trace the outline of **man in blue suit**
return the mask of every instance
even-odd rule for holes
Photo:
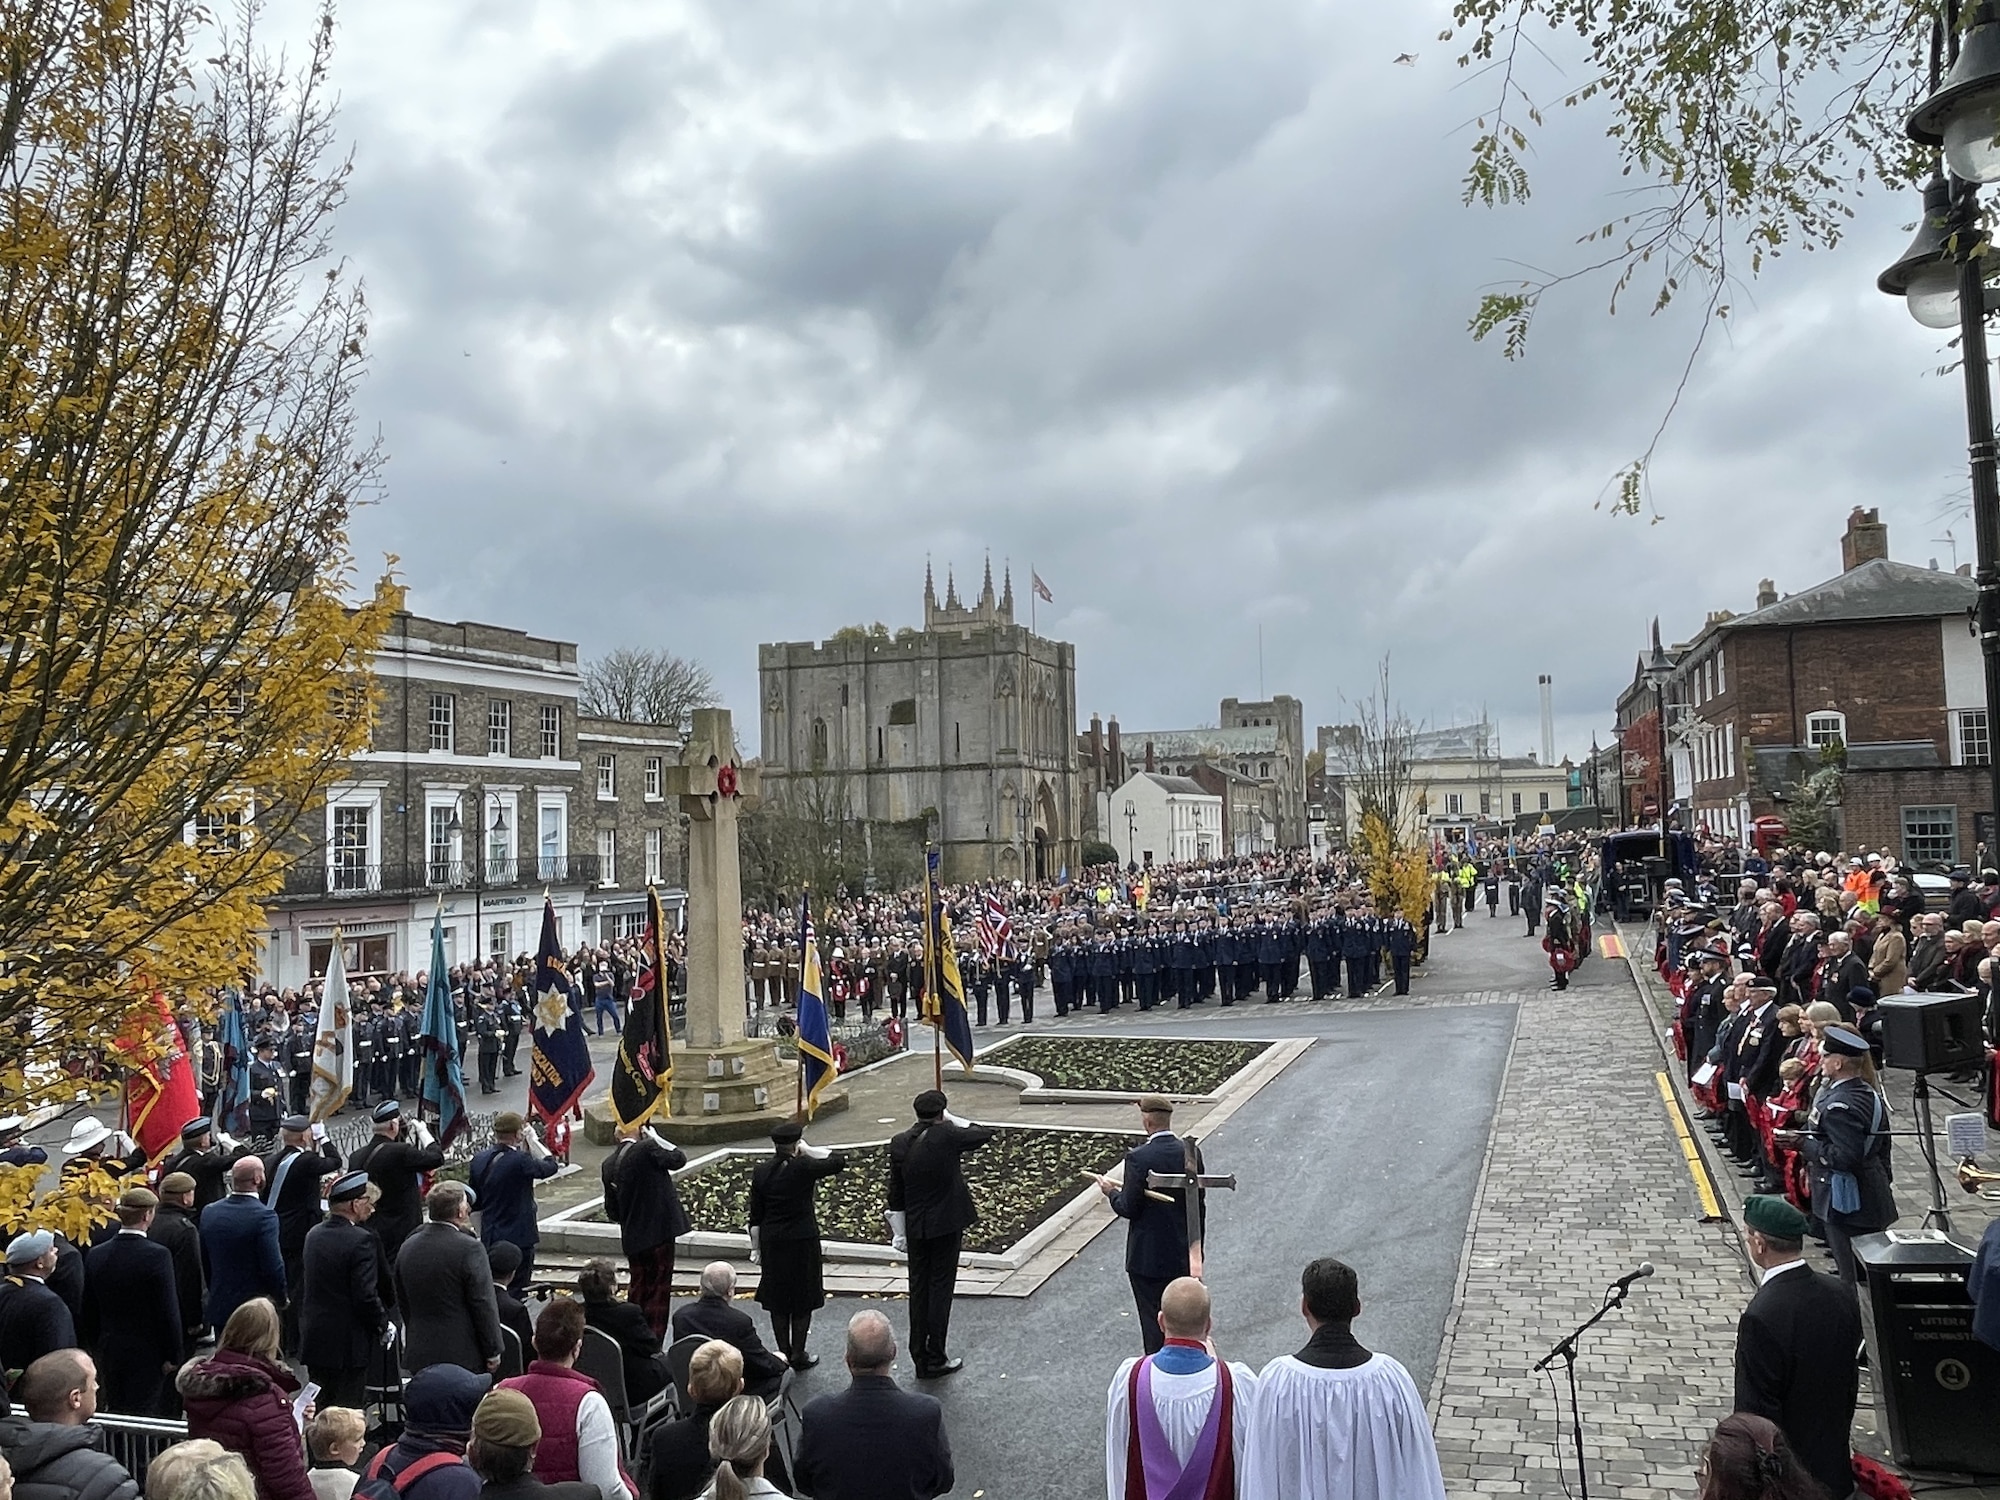
[[[1172,1133],[1172,1103],[1160,1095],[1141,1096],[1138,1105],[1146,1140],[1126,1154],[1122,1186],[1105,1177],[1098,1183],[1116,1213],[1128,1221],[1126,1263],[1147,1354],[1158,1353],[1165,1343],[1158,1316],[1162,1296],[1170,1281],[1192,1275],[1186,1190],[1174,1190],[1163,1195],[1168,1201],[1148,1196],[1148,1173],[1182,1174],[1188,1171],[1188,1146]],[[1194,1150],[1195,1172],[1202,1171],[1199,1150]],[[1197,1215],[1204,1208],[1197,1189]]]
[[[501,1241],[517,1245],[523,1258],[508,1289],[521,1296],[531,1279],[539,1235],[534,1183],[553,1176],[562,1166],[529,1129],[519,1112],[505,1111],[494,1120],[495,1143],[478,1153],[471,1163],[469,1176],[480,1218],[480,1240],[489,1247]]]
[[[248,1155],[231,1167],[229,1194],[203,1211],[198,1225],[209,1290],[206,1320],[219,1332],[236,1308],[253,1297],[266,1296],[282,1307],[286,1303],[288,1290],[276,1212],[261,1200],[265,1174],[263,1159]]]

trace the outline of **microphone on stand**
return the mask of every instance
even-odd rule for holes
[[[1655,1266],[1650,1261],[1644,1262],[1635,1270],[1617,1279],[1614,1285],[1621,1292],[1628,1291],[1634,1282],[1650,1277],[1655,1274]]]

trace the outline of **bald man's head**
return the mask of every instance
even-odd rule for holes
[[[1181,1277],[1171,1282],[1162,1294],[1160,1318],[1162,1329],[1168,1337],[1199,1340],[1207,1338],[1211,1324],[1211,1300],[1207,1286],[1192,1277]]]
[[[870,1310],[853,1315],[848,1325],[846,1345],[846,1362],[853,1373],[882,1373],[893,1365],[897,1352],[897,1346],[892,1326],[886,1316],[877,1311]]]

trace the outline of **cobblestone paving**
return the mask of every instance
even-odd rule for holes
[[[1608,1282],[1649,1259],[1658,1272],[1583,1340],[1578,1368],[1592,1494],[1646,1500],[1694,1493],[1692,1468],[1702,1440],[1728,1408],[1734,1324],[1749,1287],[1729,1228],[1702,1224],[1688,1173],[1657,1090],[1658,1050],[1623,964],[1592,961],[1567,994],[1525,993],[1484,1177],[1468,1233],[1457,1308],[1447,1325],[1432,1397],[1448,1494],[1557,1495],[1575,1482],[1570,1440],[1546,1377],[1530,1373],[1536,1358],[1598,1307]]]

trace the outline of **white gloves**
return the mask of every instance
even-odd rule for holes
[[[801,1140],[798,1145],[798,1154],[816,1160],[823,1160],[831,1156],[831,1151],[827,1148]]]
[[[969,1127],[969,1122],[955,1115],[948,1110],[941,1116],[945,1122],[962,1129]]]
[[[324,1122],[316,1121],[311,1124],[310,1130],[311,1138],[317,1143],[324,1143],[328,1136]]]
[[[111,1140],[112,1148],[121,1154],[128,1156],[137,1149],[136,1143],[130,1135],[122,1130],[113,1133]]]
[[[761,1264],[761,1227],[753,1226],[748,1229],[748,1235],[750,1246],[750,1260],[752,1264]]]
[[[649,1124],[645,1128],[648,1135],[660,1146],[669,1151],[676,1149],[673,1143],[662,1135],[655,1126]]]
[[[392,1347],[395,1341],[397,1331],[394,1324],[390,1323],[385,1327],[382,1337],[382,1348],[387,1349]]]
[[[218,1145],[225,1151],[232,1151],[237,1150],[240,1143],[225,1132],[218,1130],[214,1132],[214,1137]]]
[[[408,1133],[414,1144],[421,1148],[428,1149],[434,1144],[434,1139],[427,1125],[422,1120],[412,1120],[408,1127]]]
[[[907,1253],[906,1215],[903,1211],[889,1210],[885,1213],[891,1232],[893,1248],[900,1253]]]
[[[521,1137],[524,1148],[532,1160],[541,1161],[549,1157],[550,1153],[532,1126],[525,1126]]]

